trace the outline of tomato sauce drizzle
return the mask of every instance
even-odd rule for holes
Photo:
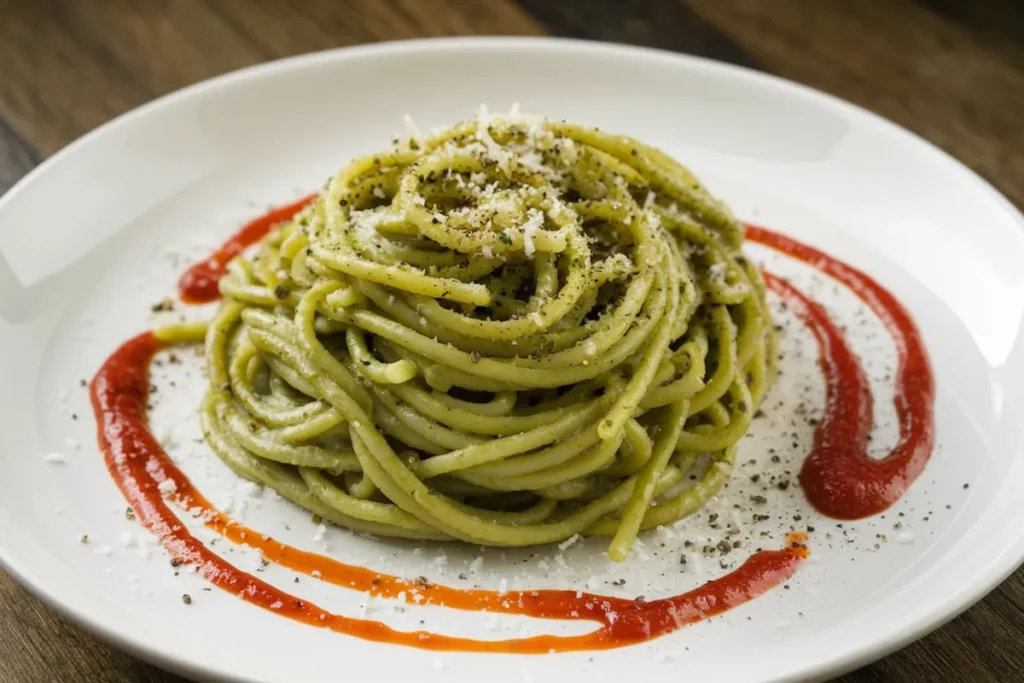
[[[836,519],[857,519],[883,512],[898,500],[921,473],[934,447],[934,380],[924,343],[909,313],[892,294],[866,274],[792,238],[755,226],[747,226],[747,238],[765,245],[811,265],[845,285],[880,318],[895,342],[897,361],[893,399],[899,424],[899,440],[889,455],[881,459],[870,458],[867,449],[872,427],[872,396],[868,380],[859,361],[824,308],[781,279],[766,272],[766,282],[794,311],[815,335],[821,354],[820,363],[825,377],[826,403],[821,421],[816,428],[814,444],[800,471],[800,483],[809,502],[820,512]]]
[[[453,588],[421,580],[409,581],[291,547],[233,521],[210,504],[170,459],[148,430],[146,407],[149,388],[148,365],[164,345],[148,331],[127,341],[105,362],[91,383],[90,394],[98,425],[98,440],[110,473],[142,524],[157,536],[174,561],[197,566],[209,582],[256,605],[301,622],[366,639],[427,649],[525,654],[606,649],[647,641],[739,606],[791,578],[807,554],[805,534],[790,533],[785,549],[757,551],[733,572],[677,596],[650,601],[625,599],[564,590],[510,591]],[[757,226],[748,226],[748,238],[811,264],[849,287],[882,319],[895,340],[899,359],[895,402],[900,421],[900,442],[888,458],[871,460],[865,451],[872,426],[870,388],[860,364],[823,308],[783,280],[766,272],[766,282],[811,330],[819,344],[826,383],[826,408],[816,431],[814,446],[801,471],[801,482],[810,502],[823,513],[842,519],[862,517],[884,510],[902,495],[922,469],[932,449],[934,384],[922,341],[908,313],[892,295],[866,275],[813,248]],[[397,631],[380,622],[338,615],[294,596],[236,568],[192,535],[171,508],[171,504],[197,514],[206,526],[235,543],[255,548],[269,561],[326,582],[384,598],[398,598],[402,592],[416,596],[416,604],[596,623],[597,628],[585,634],[490,641],[418,631]],[[188,303],[205,303],[219,298],[218,283],[229,261],[316,198],[311,195],[247,223],[208,259],[191,267],[179,281],[179,296]]]
[[[103,365],[91,384],[90,395],[98,421],[98,438],[109,471],[141,523],[159,539],[174,561],[197,566],[207,580],[246,601],[304,623],[371,640],[427,649],[531,654],[613,648],[648,640],[741,605],[791,577],[806,554],[805,535],[792,533],[787,549],[758,551],[731,573],[678,596],[648,601],[602,596],[567,590],[512,591],[466,590],[385,575],[288,546],[231,520],[210,504],[168,457],[147,428],[146,407],[149,394],[148,364],[163,345],[148,331],[124,343]],[[401,591],[420,596],[419,605],[435,604],[462,610],[498,612],[552,619],[593,621],[600,625],[595,631],[575,636],[544,635],[527,638],[491,641],[437,634],[426,631],[398,631],[382,623],[335,614],[289,594],[231,565],[189,532],[164,497],[160,484],[171,481],[162,487],[176,506],[198,514],[207,526],[232,541],[259,550],[267,560],[330,583],[387,598],[396,598]]]
[[[292,218],[295,214],[314,200],[319,194],[313,193],[290,204],[272,209],[267,213],[247,223],[208,258],[190,267],[181,277],[178,284],[179,296],[184,303],[196,304],[212,302],[219,298],[218,282],[226,274],[227,264],[247,247],[257,242],[271,230],[274,226]]]

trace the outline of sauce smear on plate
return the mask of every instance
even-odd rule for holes
[[[174,561],[196,566],[207,580],[246,601],[301,622],[370,640],[437,650],[535,654],[613,648],[649,640],[741,605],[791,577],[807,553],[803,534],[792,534],[787,549],[758,551],[732,573],[674,597],[648,601],[601,596],[569,590],[506,591],[462,589],[384,575],[289,546],[233,521],[211,505],[172,462],[148,429],[146,411],[149,394],[149,363],[163,345],[148,331],[124,343],[104,364],[92,382],[90,395],[99,423],[98,436],[108,469],[141,523],[157,536]],[[232,541],[259,550],[267,560],[330,583],[387,598],[396,598],[404,592],[420,605],[438,605],[456,609],[514,614],[550,619],[595,621],[599,628],[576,637],[547,635],[494,641],[435,634],[428,631],[398,631],[378,621],[342,616],[289,594],[233,566],[190,533],[171,508],[165,495],[178,506],[200,516],[208,527]]]
[[[857,358],[823,307],[777,276],[765,273],[766,282],[808,326],[818,342],[826,387],[826,403],[823,416],[816,429],[813,449],[801,468],[800,481],[808,501],[823,514],[838,519],[857,519],[881,513],[897,501],[921,473],[934,448],[934,380],[924,343],[909,313],[892,294],[864,273],[792,238],[755,226],[748,226],[747,238],[770,247],[813,266],[848,287],[880,318],[895,342],[897,356],[894,401],[899,424],[899,441],[889,455],[880,459],[870,458],[867,449],[872,427],[872,395],[867,378]]]

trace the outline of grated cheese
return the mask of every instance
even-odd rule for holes
[[[534,240],[538,231],[542,228],[544,221],[544,216],[538,209],[530,209],[526,223],[522,227],[524,246],[524,252],[527,258],[532,258],[536,250]]]
[[[403,122],[412,139],[419,143],[422,139],[422,135],[418,127],[409,113],[405,113],[403,116]]]
[[[512,156],[510,152],[502,147],[494,140],[489,131],[491,121],[491,117],[485,104],[481,104],[478,111],[477,120],[477,128],[475,136],[484,146],[489,157],[497,163],[499,168],[508,171],[512,160]]]
[[[573,545],[579,538],[579,534],[577,533],[558,545],[559,550],[563,550],[563,551]]]

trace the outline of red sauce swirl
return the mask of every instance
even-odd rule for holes
[[[821,354],[820,363],[826,382],[826,403],[822,419],[816,427],[814,445],[801,470],[800,481],[808,501],[823,514],[838,519],[857,519],[880,513],[896,502],[919,476],[934,449],[934,380],[925,346],[915,323],[900,301],[868,275],[792,238],[755,226],[748,226],[747,238],[801,260],[839,281],[857,295],[882,321],[895,343],[897,358],[894,392],[894,402],[899,424],[899,441],[888,456],[875,460],[866,451],[872,429],[872,395],[867,378],[857,358],[824,308],[778,277],[765,273],[768,286],[783,298],[815,335]]]

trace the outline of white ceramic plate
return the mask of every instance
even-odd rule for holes
[[[233,73],[161,99],[92,132],[38,168],[0,200],[0,561],[25,584],[80,623],[140,657],[191,676],[267,681],[410,678],[451,681],[648,680],[776,681],[826,677],[883,655],[934,628],[975,601],[1010,573],[1024,557],[1024,459],[1022,314],[1024,310],[1024,221],[1011,205],[970,171],[908,132],[849,104],[776,78],[699,59],[640,49],[554,40],[472,39],[390,44],[310,55]],[[149,305],[173,293],[176,275],[249,217],[316,187],[342,163],[385,144],[407,111],[425,129],[468,118],[483,101],[498,112],[518,101],[524,110],[625,132],[663,148],[693,168],[741,216],[793,235],[862,268],[888,287],[912,310],[931,352],[937,379],[937,451],[905,499],[883,516],[840,526],[813,513],[796,486],[766,493],[771,521],[755,524],[731,506],[762,490],[749,475],[785,477],[798,469],[810,432],[798,410],[819,411],[823,389],[815,369],[813,340],[796,325],[784,337],[784,373],[765,403],[768,415],[744,442],[734,483],[704,512],[668,531],[646,535],[644,548],[621,566],[607,561],[600,539],[524,552],[376,541],[329,529],[325,552],[347,562],[457,585],[578,588],[625,596],[677,594],[724,573],[718,557],[679,562],[684,540],[715,543],[722,532],[708,528],[707,514],[717,512],[741,529],[745,545],[724,559],[733,565],[758,545],[777,547],[788,529],[812,526],[810,559],[789,584],[722,616],[642,645],[612,651],[536,656],[435,653],[362,641],[281,619],[213,589],[188,572],[176,577],[161,549],[132,521],[99,456],[85,389],[80,386],[119,342],[151,324]],[[200,490],[253,527],[299,547],[324,551],[308,515],[268,496],[252,498],[200,442],[194,413],[203,383],[197,358],[154,372],[159,397],[153,428]],[[339,612],[379,619],[395,626],[493,638],[582,627],[399,605],[306,580],[271,565],[259,576]],[[798,264],[752,246],[749,251],[813,295],[850,326],[851,344],[864,360],[876,392],[877,452],[894,441],[890,383],[893,349],[878,323],[847,293]],[[260,566],[254,554],[221,541],[217,550],[247,570]],[[43,459],[53,451],[65,457],[63,466]],[[803,447],[792,449],[794,428]]]

